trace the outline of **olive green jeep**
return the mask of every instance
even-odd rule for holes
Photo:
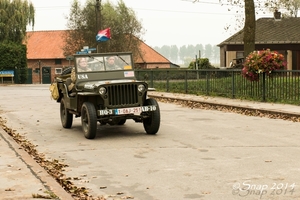
[[[56,100],[60,105],[60,115],[63,128],[71,128],[73,121],[73,116],[81,118],[82,127],[84,135],[87,139],[92,139],[96,137],[97,131],[97,121],[102,125],[108,124],[111,125],[123,125],[129,119],[142,123],[147,134],[156,134],[160,126],[160,111],[158,103],[155,99],[147,97],[147,92],[152,89],[148,87],[148,83],[136,80],[132,57],[132,53],[94,53],[90,54],[78,54],[74,55],[75,67],[66,68],[60,76],[56,77],[54,83],[58,94]]]

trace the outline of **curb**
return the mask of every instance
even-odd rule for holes
[[[22,159],[22,160],[30,170],[35,178],[40,180],[43,185],[56,195],[59,199],[64,200],[74,200],[74,198],[68,192],[64,190],[60,184],[54,180],[52,176],[47,173],[45,169],[40,166],[26,151],[10,136],[1,128],[0,129],[0,133],[6,141],[11,147]]]
[[[294,112],[290,112],[282,110],[257,108],[253,108],[249,106],[236,105],[232,104],[222,103],[218,103],[207,101],[198,100],[192,99],[181,98],[177,96],[175,97],[171,97],[167,95],[162,96],[162,95],[149,94],[148,96],[151,97],[155,98],[158,100],[167,100],[172,102],[176,102],[180,101],[193,103],[200,104],[204,107],[206,106],[225,107],[230,109],[245,110],[256,112],[259,112],[263,114],[279,115],[283,115],[287,117],[300,117],[300,113]]]

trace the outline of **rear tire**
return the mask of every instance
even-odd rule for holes
[[[64,98],[62,98],[60,104],[60,114],[62,126],[65,128],[71,128],[73,120],[73,115],[69,113],[66,107]]]
[[[84,136],[88,139],[94,139],[96,135],[97,131],[97,118],[95,106],[92,103],[88,102],[84,102],[81,109],[81,117],[82,127],[84,134]]]
[[[70,74],[72,70],[73,67],[68,67],[62,71],[61,75],[63,75]]]
[[[158,132],[160,125],[160,111],[159,106],[156,100],[152,98],[150,98],[145,101],[144,106],[149,106],[154,105],[156,106],[156,110],[151,112],[147,112],[148,118],[143,119],[143,124],[144,128],[148,135],[149,134],[153,135],[156,134]]]

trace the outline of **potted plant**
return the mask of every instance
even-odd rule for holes
[[[242,75],[247,79],[251,81],[258,81],[259,79],[259,74],[264,73],[267,75],[269,75],[275,70],[285,69],[286,67],[286,63],[285,59],[283,55],[275,51],[271,51],[270,49],[265,49],[267,50],[255,51],[252,52],[246,57],[242,71]]]

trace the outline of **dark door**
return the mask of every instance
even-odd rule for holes
[[[50,84],[51,82],[51,67],[42,67],[42,83],[45,84]]]
[[[32,84],[32,68],[28,68],[27,71],[27,79],[25,83],[26,84]]]

